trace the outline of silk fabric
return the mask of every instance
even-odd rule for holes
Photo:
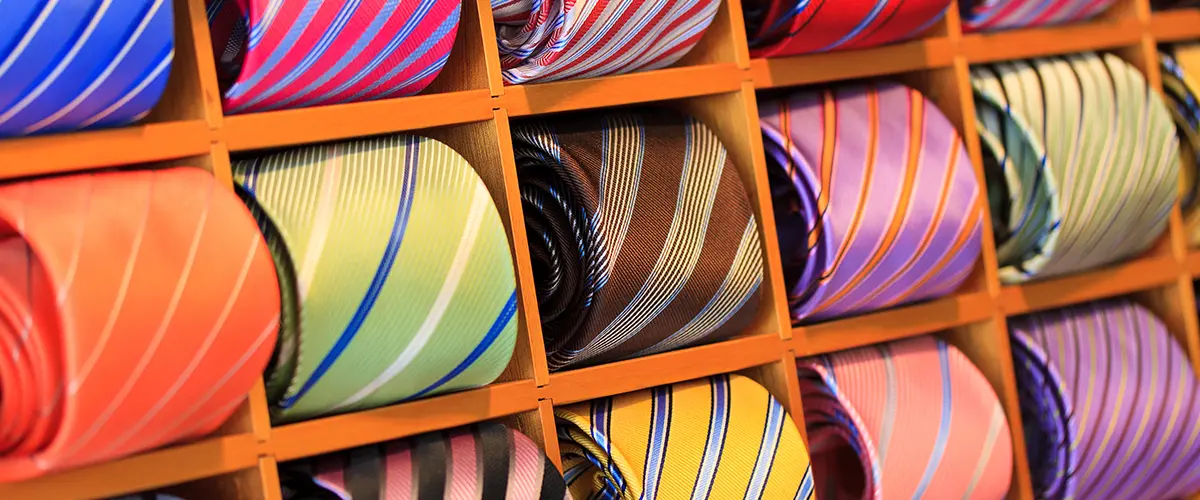
[[[818,52],[867,48],[910,39],[920,35],[942,18],[951,0],[909,0],[905,1],[871,0],[751,0],[743,3],[743,7],[752,57],[776,57]]]

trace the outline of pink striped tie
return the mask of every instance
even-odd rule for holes
[[[935,337],[927,336],[801,360],[798,364],[806,423],[808,427],[815,476],[823,499],[844,498],[883,499],[914,498],[944,499],[955,498],[1002,499],[1010,485],[1013,456],[1010,431],[998,399],[983,376],[958,349]],[[851,470],[850,463],[860,463],[858,471]]]
[[[224,95],[225,112],[232,114],[400,97],[417,93],[433,81],[447,61],[459,23],[461,0],[349,0],[333,1],[311,0],[207,0],[207,12]]]

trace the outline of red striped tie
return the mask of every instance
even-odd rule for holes
[[[951,0],[748,0],[744,10],[753,57],[772,57],[838,50],[867,48],[909,39],[919,35],[942,18]]]

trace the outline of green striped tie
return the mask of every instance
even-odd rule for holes
[[[233,176],[262,226],[280,272],[285,304],[281,339],[267,377],[267,389],[277,423],[367,408],[490,383],[506,366],[515,344],[515,281],[506,235],[489,193],[469,164],[447,145],[419,137],[393,136],[300,148],[235,163]]]

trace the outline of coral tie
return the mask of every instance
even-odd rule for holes
[[[664,68],[678,61],[697,44],[716,15],[720,2],[716,0],[554,0],[491,0],[505,82],[511,84],[584,78]]]
[[[998,500],[1005,497],[1010,486],[1013,458],[1010,429],[998,399],[984,376],[959,350],[939,339],[927,336],[801,360],[798,364],[802,395],[817,481],[824,499],[961,498]],[[838,460],[847,455],[853,459]]]
[[[268,396],[275,407],[275,421],[285,422],[372,407],[491,383],[507,365],[516,342],[515,285],[509,242],[490,194],[470,165],[449,146],[430,139],[399,135],[302,148],[235,163],[234,176],[260,220],[283,280],[284,320],[279,347],[267,379]]]
[[[395,500],[428,499],[465,500],[469,499],[552,500],[570,500],[562,476],[537,445],[521,433],[496,423],[485,423],[475,426],[422,435],[405,440],[364,447],[287,466],[282,474],[283,500]]]
[[[42,1],[0,2],[0,137],[129,124],[147,115],[164,92],[174,53],[172,2],[168,0],[76,0],[68,2]]]
[[[817,52],[866,48],[905,40],[918,36],[942,18],[952,0],[915,0],[899,1],[877,0],[749,0],[743,5],[751,51],[754,57],[775,57]]]
[[[982,219],[978,184],[966,151],[953,125],[921,93],[897,84],[874,84],[867,86],[846,86],[822,92],[802,92],[760,104],[760,114],[788,295],[794,321],[823,319],[937,297],[954,291],[966,279],[980,254]]]
[[[1159,320],[1142,307],[1125,300],[1112,300],[1035,314],[1011,320],[1010,330],[1028,452],[1036,498],[1059,499],[1183,498],[1200,491],[1200,387],[1186,354]]]
[[[513,133],[543,329],[551,370],[582,363],[591,364],[666,351],[688,345],[721,339],[742,331],[758,309],[762,276],[762,253],[758,227],[740,178],[716,135],[696,119],[667,110],[645,109],[626,112],[590,113],[516,124]]]
[[[52,470],[111,459],[211,433],[243,402],[268,360],[279,326],[279,289],[269,253],[250,215],[230,190],[218,185],[209,173],[191,167],[162,170],[94,173],[21,182],[0,186],[0,343],[10,355],[0,356],[0,389],[3,393],[0,470],[1,481],[20,480]]]
[[[1011,283],[1072,273],[1113,263],[1143,252],[1166,229],[1169,212],[1178,197],[1179,155],[1173,120],[1161,96],[1151,88],[1137,70],[1114,55],[1085,54],[1003,63],[972,68],[976,105],[1002,282]]]
[[[579,499],[606,498],[662,500],[697,498],[724,499],[813,499],[813,480],[804,443],[790,416],[766,390],[751,379],[738,375],[722,375],[570,405],[556,410],[565,476],[572,496]]]
[[[224,98],[225,113],[242,113],[400,97],[415,94],[431,83],[447,62],[458,28],[462,0],[367,0],[345,1],[299,0],[205,0]]]

